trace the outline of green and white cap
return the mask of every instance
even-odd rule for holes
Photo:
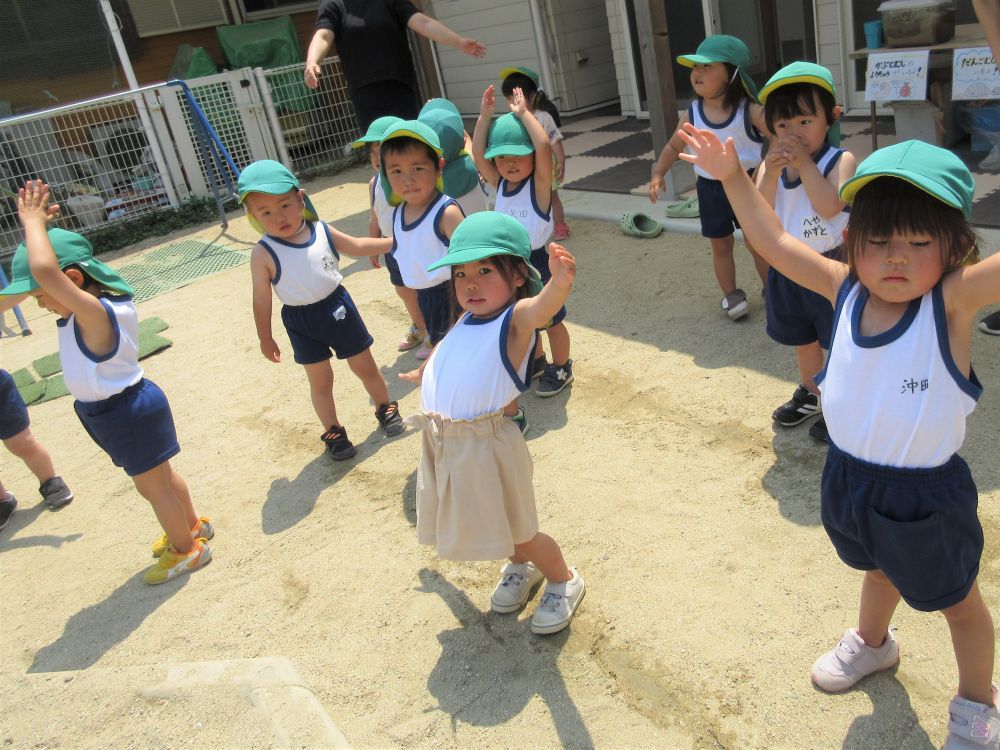
[[[470,263],[499,255],[508,255],[523,259],[529,274],[527,282],[529,296],[534,296],[542,290],[541,274],[530,264],[531,244],[529,234],[523,225],[510,215],[491,211],[473,213],[461,221],[453,233],[445,256],[428,266],[427,270],[431,271],[441,267]]]
[[[484,155],[486,159],[493,159],[498,156],[523,156],[534,153],[535,149],[527,130],[518,118],[512,113],[507,113],[496,119],[491,125],[488,136],[487,148]]]
[[[353,148],[359,148],[367,144],[381,142],[386,131],[399,123],[403,122],[403,119],[395,116],[388,115],[375,119],[369,126],[365,134],[351,144]]]
[[[443,151],[438,136],[432,128],[417,120],[407,120],[399,123],[387,130],[382,139],[382,144],[393,139],[405,137],[412,138],[425,144],[433,150],[440,160],[443,156]],[[386,172],[386,165],[384,157],[381,164],[381,179],[383,187],[387,191],[387,199],[390,205],[395,206],[403,202],[402,197],[393,192]],[[443,177],[439,170],[436,186],[437,190],[443,193]]]
[[[759,99],[761,104],[765,103],[768,96],[775,90],[783,86],[799,83],[805,83],[814,85],[826,90],[836,98],[836,93],[833,77],[830,71],[825,67],[811,62],[797,61],[783,67],[773,75],[759,92]]]
[[[536,86],[538,86],[540,82],[540,77],[538,73],[531,69],[523,66],[513,66],[511,67],[507,67],[501,70],[499,75],[501,80],[504,80],[511,75],[520,74],[525,76],[533,81]]]
[[[60,269],[75,265],[80,267],[87,275],[102,287],[117,293],[130,295],[134,293],[132,287],[118,274],[105,264],[93,257],[93,249],[91,243],[80,234],[59,228],[49,228],[48,235]],[[30,272],[27,247],[23,241],[16,249],[11,265],[11,283],[0,292],[4,296],[26,294],[41,287]]]
[[[299,181],[282,163],[272,160],[259,160],[251,164],[241,172],[237,184],[238,203],[243,204],[250,193],[260,193],[272,195],[281,195],[290,191],[301,189]],[[318,221],[318,213],[307,195],[303,195],[304,203],[301,217],[306,221]],[[248,211],[248,220],[255,230],[263,234],[267,233],[258,220]]]
[[[736,67],[743,87],[748,96],[754,101],[758,100],[757,88],[748,72],[750,65],[750,53],[745,43],[738,38],[728,35],[714,35],[707,38],[698,46],[696,53],[687,55],[680,55],[676,59],[679,64],[686,67],[692,68],[697,64],[728,63]]]
[[[855,175],[841,186],[839,193],[841,199],[852,204],[860,190],[871,181],[886,177],[904,180],[946,204],[962,211],[966,217],[970,217],[975,185],[971,172],[956,155],[945,149],[917,140],[909,140],[877,150],[858,165]]]

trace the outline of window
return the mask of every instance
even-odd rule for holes
[[[223,0],[127,0],[140,36],[151,36],[198,28],[228,24],[229,20]]]
[[[305,0],[240,0],[248,20],[256,20],[299,12],[317,12],[319,4],[318,0],[309,1]]]

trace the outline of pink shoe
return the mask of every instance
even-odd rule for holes
[[[868,675],[895,667],[899,660],[899,650],[898,645],[891,633],[887,631],[884,643],[877,648],[870,647],[861,639],[856,630],[852,628],[846,631],[836,647],[816,660],[812,669],[812,682],[824,692],[835,693],[850,689],[859,681]]]
[[[430,339],[429,336],[424,338],[420,347],[416,353],[416,358],[419,360],[426,360],[432,353],[433,349],[430,343]]]
[[[553,239],[557,241],[561,241],[569,238],[570,234],[570,229],[566,223],[557,223],[554,228],[554,234]]]
[[[412,349],[420,344],[423,338],[419,335],[418,329],[415,326],[411,325],[408,331],[403,338],[399,342],[397,348],[400,352]]]

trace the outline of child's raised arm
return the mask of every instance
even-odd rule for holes
[[[850,152],[844,151],[828,175],[823,175],[802,141],[797,135],[787,135],[780,140],[787,155],[790,165],[798,171],[803,187],[812,206],[822,218],[829,220],[841,213],[846,204],[839,196],[840,186],[847,180],[854,176],[857,166],[856,160]]]
[[[474,131],[472,139],[472,154],[477,169],[482,177],[493,187],[498,187],[499,174],[493,162],[485,158],[488,142],[488,135],[495,107],[495,87],[491,84],[484,92],[482,99],[480,113]]]
[[[552,155],[550,142],[544,129],[537,119],[528,107],[523,91],[519,88],[515,88],[512,94],[511,111],[520,121],[525,128],[532,142],[534,149],[534,169],[533,176],[536,198],[542,211],[547,213],[551,202],[552,174]]]
[[[390,252],[392,248],[392,239],[386,238],[359,238],[348,235],[327,224],[338,252],[354,257],[365,257],[381,255]]]
[[[78,328],[88,349],[96,355],[104,355],[115,347],[115,330],[108,313],[97,297],[82,288],[92,282],[77,268],[65,273],[61,268],[49,238],[47,229],[49,213],[49,186],[40,180],[33,182],[29,181],[19,190],[18,201],[19,218],[24,228],[30,272],[44,293],[59,305],[68,309],[75,315]]]
[[[835,304],[838,291],[848,273],[847,265],[824,257],[785,232],[780,220],[742,168],[731,137],[724,145],[709,130],[700,130],[688,123],[679,132],[683,140],[691,148],[692,154],[682,153],[679,158],[701,167],[716,179],[721,181],[747,240],[770,264],[787,277],[825,297]]]
[[[518,301],[515,306],[511,323],[511,340],[524,336],[525,347],[530,340],[531,333],[547,324],[566,302],[574,283],[576,271],[576,261],[573,255],[563,246],[556,243],[549,243],[549,266],[552,276],[538,295]],[[519,361],[525,352],[520,350],[520,355],[511,361]]]

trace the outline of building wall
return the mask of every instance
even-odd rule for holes
[[[833,77],[838,95],[838,103],[846,104],[846,87],[844,65],[843,36],[842,32],[843,22],[840,6],[840,0],[815,0],[815,9],[817,29],[817,62],[830,70]]]
[[[549,45],[556,91],[549,93],[560,98],[556,103],[560,111],[571,111],[618,99],[618,84],[609,25],[609,18],[605,0],[543,0],[549,37]]]
[[[623,5],[623,0],[605,0],[605,8],[608,20],[617,88],[622,114],[633,116],[638,112],[639,103],[636,99],[633,82],[632,67],[628,46],[628,24]]]

